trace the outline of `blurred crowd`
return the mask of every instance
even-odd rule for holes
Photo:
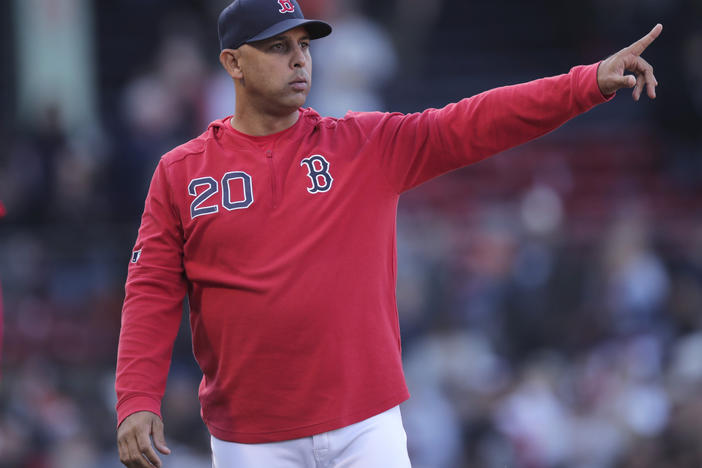
[[[489,88],[566,71],[571,65],[594,62],[646,33],[657,21],[664,24],[663,34],[647,53],[660,83],[657,102],[632,103],[627,92],[543,139],[434,180],[402,196],[398,217],[398,299],[406,373],[412,397],[402,408],[413,466],[417,468],[699,468],[702,464],[702,54],[702,6],[693,1],[646,2],[593,0],[576,5],[545,0],[527,5],[507,0],[481,4],[453,0],[431,1],[299,0],[307,16],[324,18],[335,27],[331,37],[313,43],[314,87],[307,104],[327,115],[341,116],[349,109],[411,112],[447,103]],[[228,1],[165,1],[17,0],[3,5],[16,30],[3,41],[3,56],[15,57],[13,94],[0,94],[4,110],[0,156],[0,195],[8,214],[0,223],[0,265],[5,317],[0,388],[0,468],[116,467],[114,370],[126,268],[151,174],[161,154],[203,132],[208,122],[233,112],[235,90],[217,62],[216,16]],[[211,467],[206,429],[200,420],[196,390],[200,374],[193,360],[185,309],[163,406],[170,467]],[[58,38],[43,86],[65,82],[58,97],[24,90],[34,68],[20,65],[35,39],[21,27],[48,23]],[[57,50],[71,50],[70,70],[60,75],[64,60]],[[71,45],[88,40],[93,47],[82,52]]]

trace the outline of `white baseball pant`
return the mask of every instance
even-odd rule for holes
[[[399,405],[387,411],[357,423],[341,428],[309,437],[278,442],[255,444],[245,444],[223,441],[212,436],[211,443],[213,458],[213,468],[399,468],[411,468],[408,455],[406,434],[402,422]]]

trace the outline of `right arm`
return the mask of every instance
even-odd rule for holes
[[[183,269],[183,235],[180,221],[171,199],[166,164],[162,158],[154,174],[147,197],[137,240],[129,265],[123,309],[117,361],[116,380],[118,427],[118,445],[121,461],[130,468],[149,467],[145,455],[154,466],[161,466],[148,437],[153,437],[157,449],[163,453],[169,452],[163,439],[163,427],[160,417],[161,400],[164,395],[173,346],[182,315],[182,303],[187,287]]]

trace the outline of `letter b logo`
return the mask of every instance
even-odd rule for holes
[[[302,160],[301,165],[306,165],[308,170],[308,176],[311,180],[312,186],[307,188],[308,192],[313,194],[321,192],[325,192],[329,191],[333,183],[333,179],[329,172],[329,163],[322,155],[313,155],[308,158]]]
[[[278,0],[278,4],[279,4],[281,8],[279,10],[280,13],[289,13],[294,12],[295,7],[294,6],[291,2],[290,0]]]

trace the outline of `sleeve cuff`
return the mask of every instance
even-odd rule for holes
[[[117,405],[117,415],[118,419],[117,423],[117,427],[130,415],[139,411],[149,411],[155,414],[161,418],[160,401],[157,400],[149,396],[139,395],[127,399]]]

